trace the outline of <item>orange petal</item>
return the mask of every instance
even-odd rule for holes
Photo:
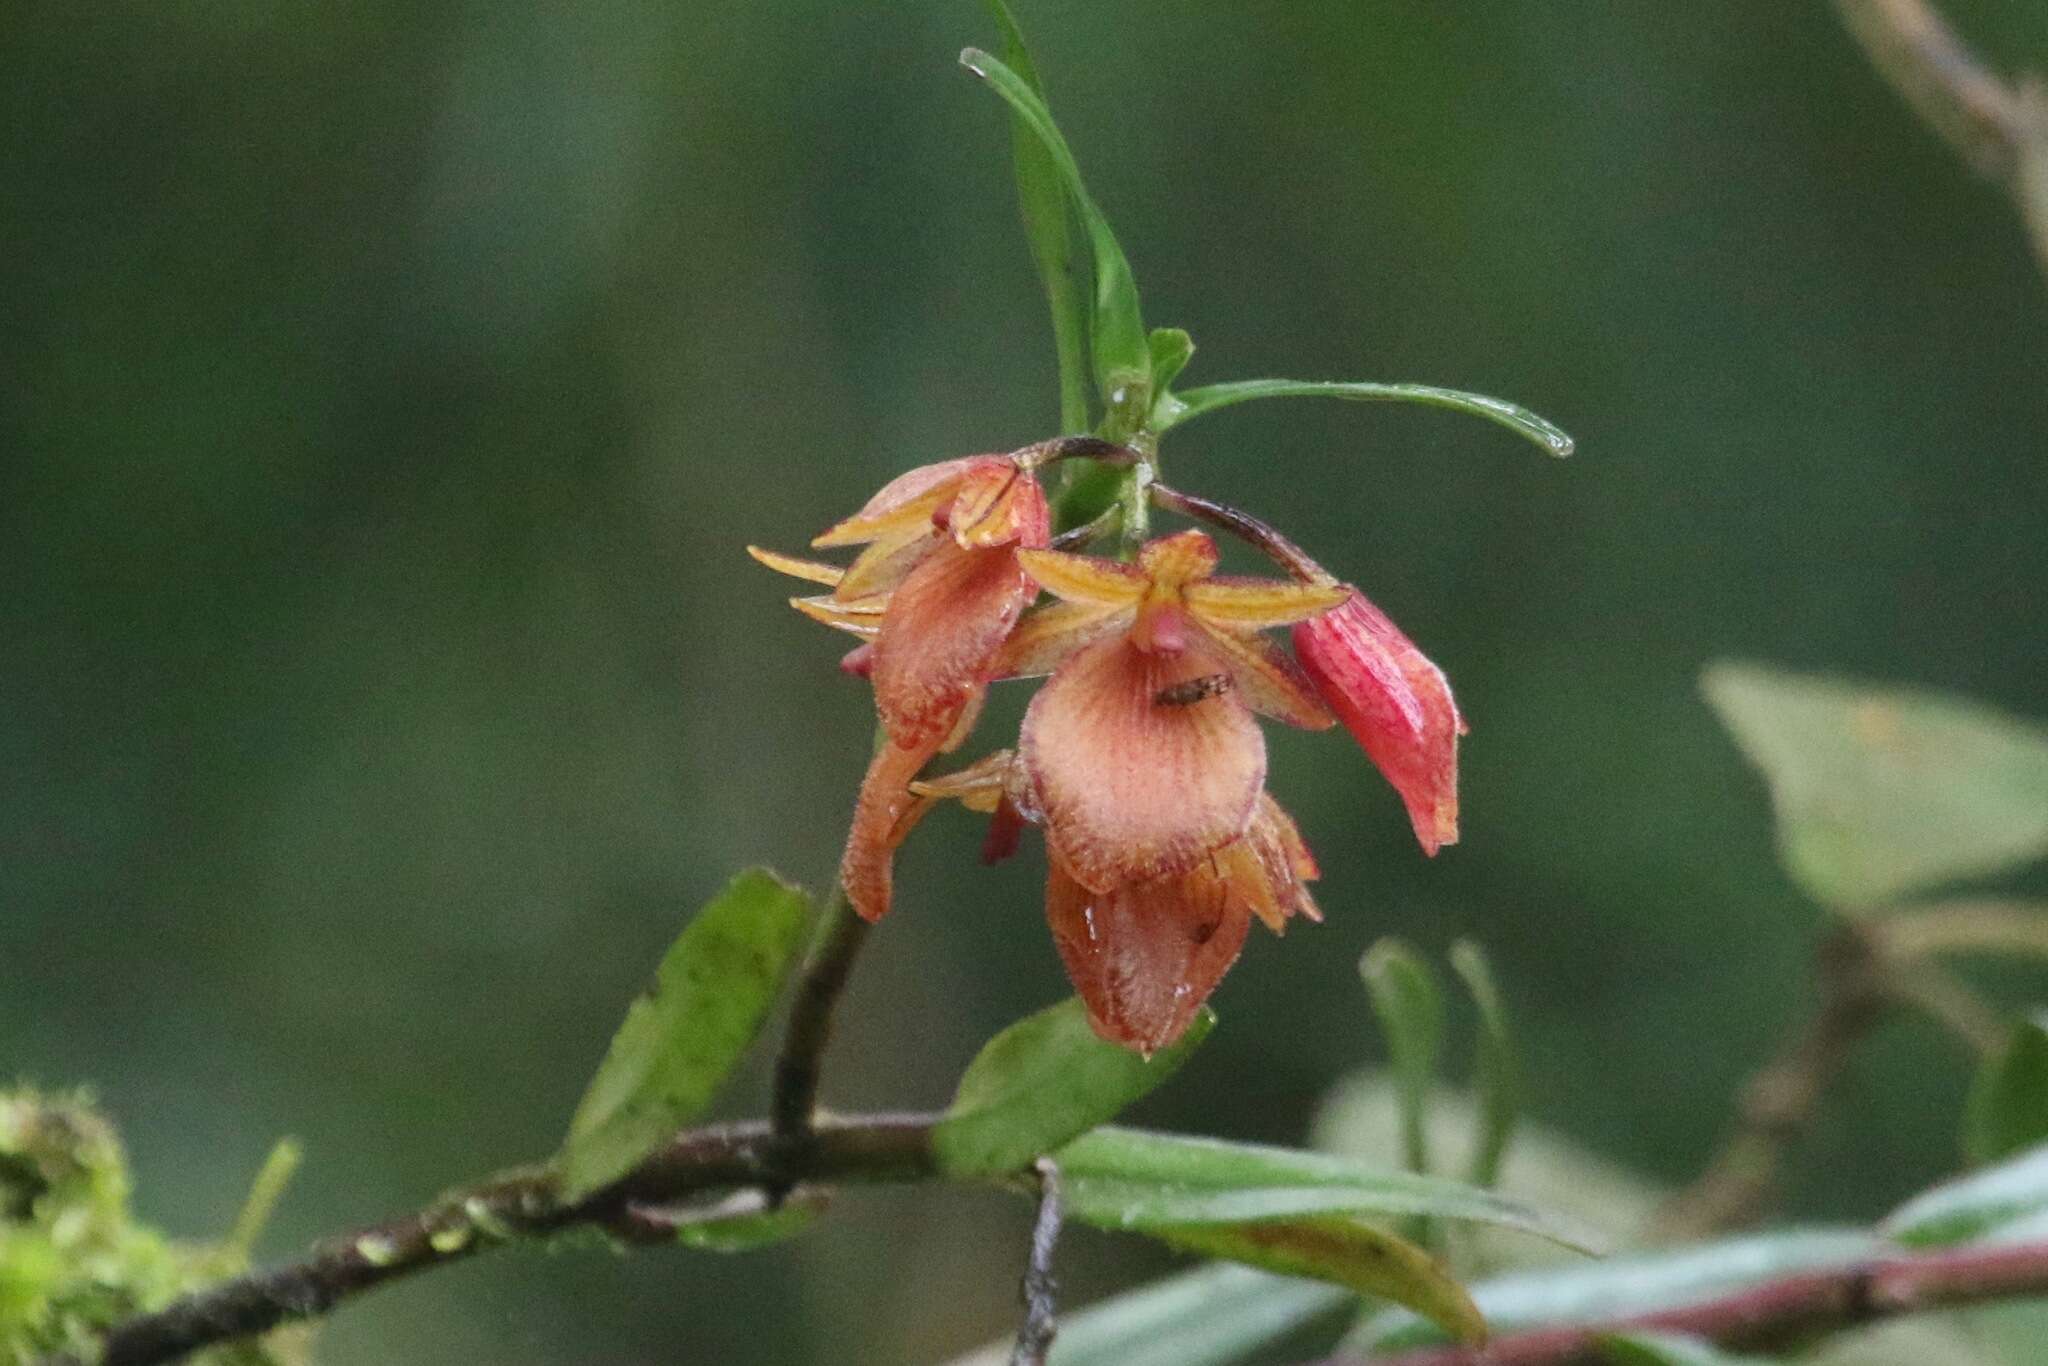
[[[1274,642],[1256,633],[1211,628],[1204,630],[1205,643],[1226,660],[1238,696],[1254,711],[1302,729],[1319,730],[1333,726],[1335,719],[1318,698],[1314,686],[1290,656]]]
[[[942,539],[926,518],[907,528],[894,529],[880,536],[863,549],[846,571],[833,595],[843,600],[879,595],[892,591]]]
[[[877,706],[892,736],[902,745],[946,738],[974,691],[993,676],[997,654],[1032,593],[1011,548],[967,550],[942,540],[892,594],[876,642],[873,675]]]
[[[964,548],[989,547],[1013,543],[1028,546],[1044,546],[1049,538],[1049,512],[1044,494],[1036,478],[1011,461],[978,463],[962,480],[945,517],[957,543]]]
[[[998,457],[979,456],[954,459],[918,467],[896,477],[869,499],[859,512],[827,529],[811,542],[813,548],[828,548],[871,542],[885,534],[929,525],[932,513],[954,495],[956,481],[980,462],[1001,461]]]
[[[1045,820],[1049,842],[1077,879],[1095,891],[1185,870],[1244,831],[1263,782],[1266,750],[1258,727],[1244,704],[1226,691],[1162,705],[1158,695],[1219,672],[1220,660],[1197,647],[1175,655],[1146,655],[1121,638],[1091,645],[1070,658],[1032,700],[1023,723],[1020,752]]]
[[[1008,771],[1015,758],[1011,750],[999,750],[965,768],[929,779],[911,782],[910,787],[915,796],[957,800],[967,809],[985,814],[995,812],[1004,798]]]
[[[1023,618],[1006,641],[996,663],[996,678],[1037,677],[1051,672],[1073,652],[1110,634],[1128,629],[1134,617],[1134,608],[1083,602],[1057,602],[1041,607]]]
[[[1056,945],[1070,978],[1087,1007],[1092,1028],[1103,1038],[1149,1055],[1178,1039],[1241,951],[1250,922],[1244,906],[1230,896],[1228,883],[1205,863],[1189,873],[1120,886],[1106,893],[1091,892],[1053,859],[1047,877],[1047,915]]]
[[[933,802],[911,792],[910,783],[936,750],[936,741],[910,748],[885,740],[874,754],[861,787],[841,864],[840,879],[849,901],[858,914],[871,922],[880,919],[889,909],[892,892],[894,850]]]
[[[1323,697],[1401,797],[1420,845],[1429,856],[1458,839],[1457,740],[1467,730],[1443,674],[1391,621],[1356,590],[1347,586],[1348,599],[1338,610],[1295,627],[1292,637],[1301,663]]]
[[[1095,557],[1041,549],[1027,549],[1019,552],[1019,559],[1025,570],[1042,588],[1067,601],[1119,607],[1134,607],[1144,596],[1149,586],[1149,576],[1131,566]]]
[[[1137,560],[1138,569],[1156,585],[1164,588],[1175,589],[1207,579],[1214,571],[1220,559],[1213,540],[1201,530],[1191,529],[1151,540],[1139,549]]]
[[[758,562],[780,573],[829,586],[837,586],[844,576],[845,570],[836,565],[789,556],[749,544],[747,553]]]
[[[1184,592],[1188,609],[1203,624],[1215,627],[1249,630],[1291,625],[1335,608],[1345,601],[1348,589],[1337,585],[1312,584],[1244,577],[1216,577],[1188,585]]]
[[[866,638],[873,638],[880,630],[885,616],[886,598],[880,597],[858,600],[852,603],[842,603],[829,596],[790,598],[789,604],[801,613],[821,623]]]
[[[1292,819],[1268,793],[1262,793],[1252,822],[1244,838],[1223,852],[1230,857],[1225,866],[1235,894],[1244,898],[1252,911],[1276,934],[1283,933],[1287,918],[1298,913],[1315,922],[1323,918],[1304,883],[1315,879],[1319,872]]]

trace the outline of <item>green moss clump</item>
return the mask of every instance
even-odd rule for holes
[[[180,1295],[247,1268],[244,1248],[178,1243],[133,1219],[126,1156],[112,1127],[81,1093],[45,1093],[26,1087],[0,1093],[0,1366],[21,1366],[54,1355],[91,1363],[106,1329],[128,1316],[160,1307]],[[305,1366],[309,1333],[285,1329],[258,1341],[214,1348],[191,1359],[202,1366]]]

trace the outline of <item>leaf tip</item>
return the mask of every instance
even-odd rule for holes
[[[973,46],[962,48],[958,58],[959,64],[979,79],[988,79],[988,64],[992,60],[986,52]]]

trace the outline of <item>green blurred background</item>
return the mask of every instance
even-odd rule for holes
[[[952,59],[994,35],[976,3],[693,0],[312,5],[267,0],[17,0],[0,12],[0,965],[0,1072],[94,1084],[131,1142],[145,1214],[194,1237],[222,1229],[271,1140],[295,1133],[310,1156],[265,1245],[272,1255],[551,1147],[623,1006],[691,907],[746,861],[818,882],[830,872],[873,721],[865,695],[832,669],[841,643],[781,607],[787,586],[744,559],[748,540],[794,548],[905,465],[1048,436],[1056,413],[1048,327],[1013,207],[1004,112]],[[1483,422],[1424,410],[1303,403],[1235,408],[1168,442],[1173,480],[1263,513],[1373,595],[1451,673],[1468,716],[1464,844],[1426,862],[1390,792],[1342,736],[1272,735],[1274,785],[1324,861],[1326,926],[1256,940],[1217,998],[1224,1027],[1144,1119],[1226,1135],[1298,1141],[1323,1090],[1377,1052],[1354,960],[1381,933],[1488,944],[1525,1032],[1537,1116],[1661,1180],[1682,1180],[1710,1151],[1732,1090],[1799,1009],[1817,916],[1773,866],[1765,796],[1696,695],[1700,664],[1726,654],[1953,689],[2047,715],[2040,589],[2048,569],[2048,293],[2007,204],[1912,119],[1819,4],[1024,0],[1020,8],[1063,122],[1137,269],[1151,322],[1194,332],[1192,383],[1268,374],[1440,382],[1528,402],[1581,439],[1561,466]],[[746,1257],[512,1253],[418,1279],[340,1313],[323,1336],[327,1362],[928,1361],[1008,1329],[1028,1210],[990,1196],[859,1194],[804,1241]],[[906,851],[899,904],[861,964],[826,1089],[841,1107],[938,1104],[981,1038],[1066,990],[1038,912],[1038,857],[981,870],[970,820],[945,812]],[[1799,1165],[1799,1212],[1860,1217],[1953,1165],[1962,1058],[1928,1027],[1899,1026],[1860,1058]],[[1956,0],[1950,12],[2004,66],[2048,67],[2048,14],[2038,5]],[[1137,1243],[1076,1233],[1063,1268],[1078,1301],[1168,1264]],[[758,1067],[728,1103],[758,1109]]]

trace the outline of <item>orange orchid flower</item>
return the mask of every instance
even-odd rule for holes
[[[1048,543],[1047,503],[1029,460],[1020,455],[970,456],[917,468],[888,483],[856,515],[832,526],[812,542],[816,548],[865,547],[847,569],[748,547],[753,557],[772,568],[831,588],[825,595],[792,598],[792,605],[811,617],[864,638],[841,666],[870,680],[887,738],[878,748],[863,782],[840,874],[853,907],[871,921],[886,913],[891,899],[891,859],[915,803],[908,784],[935,753],[957,746],[971,727],[1003,644],[1036,591],[1017,560],[1019,549]]]
[[[1045,827],[1050,855],[1047,908],[1056,943],[1096,1030],[1106,1038],[1150,1053],[1177,1038],[1238,955],[1254,914],[1277,931],[1296,912],[1319,918],[1304,885],[1317,871],[1291,820],[1264,791],[1265,749],[1254,711],[1309,729],[1334,724],[1306,678],[1262,630],[1301,622],[1342,603],[1345,594],[1329,586],[1218,576],[1215,544],[1201,531],[1188,531],[1149,542],[1131,565],[1049,550],[1020,551],[1026,572],[1063,601],[1024,619],[1001,657],[1005,675],[1053,674],[1026,711],[1017,762],[1023,776],[1004,785],[1014,804]]]

